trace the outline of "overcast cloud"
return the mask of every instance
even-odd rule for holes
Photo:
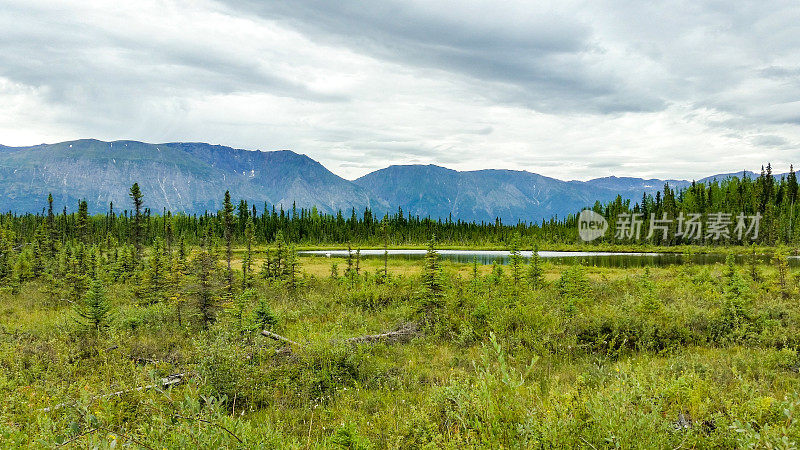
[[[769,160],[781,172],[800,157],[800,5],[795,1],[703,1],[679,2],[597,1],[576,2],[414,1],[303,0],[81,1],[0,0],[0,145],[26,145],[82,138],[209,142],[250,149],[290,149],[313,157],[341,176],[351,179],[390,164],[433,163],[461,170],[488,168],[522,169],[564,179],[586,179],[608,175],[674,178],[691,178],[744,169],[756,170]]]

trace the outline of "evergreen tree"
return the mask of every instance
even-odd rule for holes
[[[333,279],[339,279],[339,275],[338,264],[334,262],[331,264],[331,268],[330,277]]]
[[[64,277],[64,281],[67,289],[67,300],[73,303],[79,302],[85,295],[89,287],[90,281],[86,261],[86,254],[85,247],[79,243],[76,248],[68,245],[65,254],[65,262],[66,268]]]
[[[142,219],[143,196],[139,187],[138,183],[134,183],[130,189],[129,195],[133,202],[134,209],[133,212],[133,221],[130,230],[130,236],[131,242],[135,251],[133,255],[134,263],[138,265],[142,255],[143,226]]]
[[[422,276],[422,281],[424,292],[421,308],[422,306],[423,321],[429,324],[435,321],[439,309],[443,306],[444,288],[441,277],[441,268],[439,260],[439,255],[435,248],[436,242],[434,235],[429,242],[424,260]]]
[[[46,227],[46,223],[42,223],[36,230],[33,241],[31,242],[32,254],[32,262],[33,278],[39,278],[44,274],[45,268],[46,249],[49,247],[48,241],[49,237]]]
[[[752,246],[750,255],[748,258],[749,274],[752,280],[757,283],[763,281],[761,273],[758,266],[758,256],[756,250],[754,246]]]
[[[293,247],[287,250],[286,266],[287,270],[285,279],[287,287],[290,293],[295,294],[301,283],[300,276],[301,276],[300,269],[300,264],[298,259],[296,250]]]
[[[143,296],[148,303],[155,303],[164,300],[167,291],[168,283],[168,271],[166,267],[166,262],[167,256],[164,252],[163,245],[160,239],[156,239],[147,267],[145,275],[145,279],[146,289]]]
[[[201,242],[200,250],[194,260],[194,270],[197,280],[197,284],[194,293],[197,306],[204,329],[215,319],[215,310],[217,306],[217,294],[218,290],[217,275],[217,258],[213,249],[213,237],[211,228],[208,226]]]
[[[183,327],[183,307],[185,300],[182,289],[187,269],[187,259],[188,257],[184,237],[181,235],[178,251],[170,273],[169,286],[171,296],[171,300],[175,307],[179,327]]]
[[[388,236],[387,215],[381,222],[381,232],[383,239],[384,254],[383,255],[383,268],[378,279],[381,283],[388,281],[389,276],[388,273]]]
[[[244,232],[246,247],[246,252],[242,261],[242,289],[245,290],[250,288],[251,282],[251,270],[253,250],[254,234],[254,226],[252,218],[248,218],[246,223]]]
[[[523,265],[523,259],[520,253],[518,239],[513,239],[510,250],[510,258],[511,274],[512,282],[515,287],[518,287],[522,281],[523,275],[522,269]]]
[[[233,299],[233,273],[231,264],[232,258],[232,253],[234,226],[234,207],[231,201],[230,192],[226,190],[223,204],[223,208],[221,212],[224,229],[224,235],[226,247],[226,264],[227,268],[226,273],[226,288],[228,299]]]
[[[346,277],[351,280],[355,278],[355,274],[352,249],[350,244],[348,241],[348,246],[347,250],[348,250],[346,262],[347,266],[345,272]]]
[[[270,307],[268,302],[261,297],[258,301],[256,309],[253,312],[253,319],[259,330],[271,330],[277,323],[277,318]]]
[[[54,211],[53,208],[53,199],[52,194],[48,194],[48,209],[46,222],[47,226],[47,230],[49,233],[49,240],[47,249],[52,259],[56,256],[56,243],[58,240],[58,236],[56,228]]]
[[[495,259],[492,263],[491,279],[494,285],[499,285],[503,280],[504,276],[504,272],[503,267],[499,260]]]
[[[544,284],[544,272],[541,263],[541,259],[538,253],[538,245],[533,249],[531,258],[529,262],[528,271],[528,282],[532,289],[540,289]]]
[[[748,287],[735,265],[735,260],[733,254],[729,253],[726,259],[726,268],[724,273],[725,283],[723,290],[723,297],[721,329],[720,331],[727,334],[734,339],[740,339],[747,333],[750,320],[750,292]]]
[[[75,231],[80,242],[85,245],[87,244],[88,226],[89,221],[88,214],[88,205],[85,199],[79,202],[78,214],[75,226]]]
[[[78,301],[74,303],[73,310],[78,317],[78,321],[94,331],[99,332],[108,325],[111,317],[111,304],[106,298],[102,283],[98,280],[93,280],[86,294]]]
[[[773,263],[775,264],[777,276],[776,281],[779,291],[784,299],[789,298],[792,290],[789,284],[788,275],[789,270],[788,265],[788,260],[787,255],[784,249],[778,248],[773,255]]]

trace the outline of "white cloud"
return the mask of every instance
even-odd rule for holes
[[[779,170],[800,156],[800,8],[793,2],[739,3],[696,2],[662,5],[623,1],[563,2],[531,7],[529,2],[326,2],[311,0],[281,2],[144,0],[133,3],[90,1],[0,1],[0,144],[26,145],[86,137],[150,141],[203,141],[253,149],[291,149],[315,158],[340,175],[352,178],[389,164],[436,163],[459,169],[507,168],[528,170],[565,179],[584,179],[609,175],[675,178],[696,178],[715,173],[757,168],[768,160]]]

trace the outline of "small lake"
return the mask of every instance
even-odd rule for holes
[[[687,260],[692,263],[702,265],[720,263],[725,263],[726,254],[716,253],[687,255],[679,253],[602,252],[539,251],[538,255],[544,260],[558,264],[577,264],[581,263],[588,266],[625,268],[630,267],[663,266],[682,264]],[[496,260],[503,264],[509,264],[509,251],[497,250],[437,250],[441,259],[459,263],[472,263],[475,258],[479,264],[491,264]],[[388,249],[389,259],[421,260],[427,251],[422,249]],[[314,255],[335,258],[346,258],[347,250],[343,250],[323,250],[299,251],[303,255]],[[361,249],[361,258],[370,259],[383,257],[385,251],[381,249]],[[749,255],[738,255],[735,260],[739,264],[744,264],[749,260]],[[789,257],[789,265],[793,267],[800,266],[800,259],[796,257]],[[526,261],[531,257],[532,251],[520,251]],[[767,256],[757,256],[762,263],[768,263],[771,259]]]

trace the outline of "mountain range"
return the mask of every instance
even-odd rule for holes
[[[165,209],[175,212],[200,213],[219,210],[224,191],[230,190],[233,199],[244,199],[260,208],[265,204],[285,207],[315,207],[322,213],[349,212],[353,207],[359,213],[369,208],[377,215],[402,209],[406,214],[473,221],[539,221],[553,217],[564,217],[598,201],[607,203],[618,195],[636,201],[644,194],[661,190],[665,183],[678,188],[688,186],[690,181],[611,177],[599,178],[587,181],[564,181],[525,171],[495,170],[457,171],[434,165],[396,165],[375,171],[353,181],[339,177],[308,156],[285,150],[268,152],[244,150],[202,143],[175,143],[151,144],[134,141],[104,141],[85,139],[25,147],[0,146],[0,211],[42,212],[48,193],[52,193],[56,206],[74,210],[79,200],[86,199],[92,212],[105,212],[112,201],[117,211],[129,208],[128,188],[137,181],[145,197],[145,206],[157,213]],[[706,178],[724,178],[735,174],[722,174]]]

